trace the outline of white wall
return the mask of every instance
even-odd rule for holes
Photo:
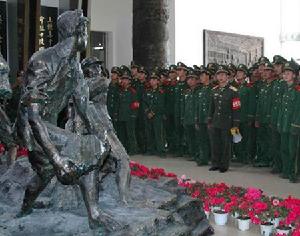
[[[271,59],[274,54],[280,54],[280,5],[280,0],[204,0],[176,0],[175,10],[176,18],[176,61],[182,61],[189,65],[198,64],[202,64],[203,60],[203,29],[220,31],[264,37],[265,55]]]
[[[123,64],[128,65],[132,59],[133,52],[132,49],[132,0],[90,0],[90,5],[91,27],[91,31],[97,31],[112,32],[109,35],[109,40],[111,44],[109,46],[108,53],[110,54],[108,58],[108,66],[109,68],[115,65],[121,65]]]

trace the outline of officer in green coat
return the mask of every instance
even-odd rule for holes
[[[149,87],[146,91],[144,95],[143,104],[146,121],[147,147],[147,154],[153,155],[157,155],[161,157],[165,157],[165,142],[163,130],[163,117],[165,114],[164,104],[165,98],[164,92],[159,86],[159,73],[156,71],[152,71],[149,82]]]
[[[211,158],[210,143],[207,125],[207,121],[208,117],[209,107],[211,96],[211,89],[210,80],[212,72],[205,67],[206,66],[201,66],[199,69],[200,85],[196,91],[195,102],[195,121],[197,149],[196,150],[196,162],[198,166],[207,165]]]
[[[168,150],[169,153],[173,155],[177,151],[175,150],[176,146],[175,143],[176,139],[174,127],[175,127],[174,112],[174,107],[175,109],[174,102],[175,98],[174,94],[175,90],[175,87],[177,83],[177,69],[176,65],[171,65],[169,66],[168,75],[168,84],[163,87],[165,94],[165,101],[166,119],[165,126],[166,134],[166,138]]]
[[[270,121],[271,115],[272,93],[272,83],[274,76],[274,70],[273,66],[270,62],[264,63],[264,69],[262,73],[262,78],[264,82],[259,92],[256,110],[255,125],[257,129],[257,158],[254,165],[258,167],[268,167],[271,162],[270,151],[269,153],[270,146],[271,134]]]
[[[241,105],[238,92],[236,88],[229,85],[229,72],[226,66],[220,65],[217,70],[216,75],[218,81],[218,85],[212,89],[212,92],[209,110],[208,121],[208,126],[211,130],[211,141],[212,163],[212,167],[208,170],[213,171],[218,170],[222,173],[226,172],[229,167],[229,163],[231,155],[231,146],[232,140],[231,131],[237,131],[240,121],[240,111]]]
[[[269,156],[272,158],[272,173],[280,173],[282,168],[282,164],[280,156],[280,145],[281,141],[280,132],[278,132],[277,127],[278,116],[282,98],[282,95],[284,91],[287,83],[283,80],[282,76],[283,70],[283,66],[287,60],[278,54],[273,57],[273,61],[275,77],[272,83],[272,94],[271,117],[270,123],[271,131],[271,137],[270,152]]]
[[[186,80],[187,66],[183,63],[178,61],[177,66],[177,72],[179,79],[174,89],[174,109],[175,133],[176,139],[175,143],[176,147],[176,156],[183,156],[185,147],[184,127],[183,126],[183,113],[182,106],[184,99],[183,91],[187,88]]]
[[[131,79],[131,73],[129,69],[125,66],[121,66],[122,75],[121,78],[121,87],[119,97],[119,107],[118,114],[119,128],[119,132],[118,136],[120,140],[124,146],[129,155],[133,155],[137,154],[137,144],[135,130],[137,114],[138,114],[139,104],[136,89],[130,85]]]
[[[137,92],[138,102],[139,100],[140,105],[137,116],[136,123],[136,135],[139,152],[139,153],[143,153],[142,154],[146,152],[146,135],[145,118],[144,109],[142,100],[145,92],[148,74],[148,72],[143,65],[138,68],[138,80],[135,84],[135,88]]]
[[[299,149],[298,140],[299,136],[295,130],[297,130],[297,123],[300,119],[295,116],[299,115],[299,99],[297,102],[297,97],[300,93],[300,89],[296,85],[296,70],[291,62],[287,62],[284,66],[283,78],[287,86],[283,93],[281,105],[279,110],[278,121],[278,129],[280,133],[281,140],[280,151],[281,149],[282,171],[282,177],[288,179],[292,182],[296,181],[297,168],[297,164],[299,153]]]
[[[195,119],[195,99],[197,83],[198,76],[193,69],[189,69],[187,73],[187,86],[188,86],[184,91],[183,95],[184,97],[182,110],[183,110],[182,114],[183,118],[183,123],[186,140],[186,142],[188,149],[188,155],[192,160],[196,160],[196,140]]]
[[[251,83],[247,83],[246,79],[248,75],[248,68],[243,64],[239,64],[237,68],[237,72],[235,82],[237,90],[238,89],[241,102],[240,117],[240,124],[239,129],[242,136],[242,141],[233,145],[233,148],[236,159],[239,162],[247,164],[251,158],[251,147],[249,142],[250,132],[251,134],[252,125],[254,124],[255,116],[256,105],[255,92]]]
[[[113,125],[116,132],[118,135],[119,129],[118,124],[118,120],[119,100],[119,93],[120,89],[119,86],[119,82],[121,74],[119,67],[115,66],[111,68],[111,81],[108,88],[107,99],[107,106],[108,112],[112,120]]]

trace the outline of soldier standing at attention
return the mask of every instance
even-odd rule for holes
[[[135,85],[135,88],[137,92],[137,95],[140,106],[138,110],[138,113],[136,123],[136,134],[137,142],[139,150],[138,151],[142,154],[146,152],[146,137],[145,118],[144,109],[142,100],[144,95],[148,73],[144,66],[140,66],[138,69],[138,80]]]
[[[297,164],[299,157],[299,120],[299,103],[300,87],[296,85],[296,76],[297,70],[292,62],[287,62],[284,66],[283,78],[286,84],[287,85],[283,94],[282,99],[281,106],[279,110],[278,121],[278,129],[280,133],[281,143],[280,150],[281,148],[282,169],[282,173],[281,177],[288,179],[292,182],[296,182],[297,172]]]
[[[181,156],[183,156],[184,152],[184,140],[185,142],[184,136],[183,117],[182,113],[183,113],[182,109],[183,99],[184,99],[183,92],[187,87],[186,80],[187,66],[183,63],[178,61],[177,66],[177,72],[179,79],[179,80],[176,85],[174,91],[174,117],[175,121],[176,149],[176,155],[180,157]]]
[[[257,104],[255,122],[255,126],[257,129],[257,139],[258,145],[257,158],[256,162],[253,166],[262,167],[267,167],[270,165],[271,159],[269,155],[270,142],[271,136],[271,130],[270,125],[272,97],[272,83],[274,74],[274,70],[273,65],[269,62],[264,64],[264,69],[262,75],[264,82],[259,92]]]
[[[175,125],[174,114],[174,102],[175,98],[174,94],[175,90],[175,87],[177,83],[177,69],[176,65],[171,65],[169,68],[169,72],[168,77],[169,77],[168,81],[169,81],[168,85],[168,89],[165,90],[165,104],[166,116],[167,118],[165,127],[166,133],[166,139],[168,148],[168,152],[171,154],[175,154],[175,144],[176,138],[174,129]]]
[[[213,171],[218,170],[222,173],[226,172],[229,167],[229,163],[231,155],[231,145],[232,141],[231,130],[237,130],[240,122],[240,111],[241,105],[237,89],[229,85],[229,72],[225,65],[220,65],[217,70],[216,75],[218,82],[218,86],[213,88],[212,93],[209,110],[208,121],[208,128],[211,129],[211,141],[212,163],[212,167],[208,170]]]
[[[136,88],[137,84],[139,81],[139,71],[138,73],[139,66],[133,61],[131,61],[131,66],[130,64],[131,72],[131,86],[135,88]]]
[[[285,62],[286,64],[286,59],[285,59],[279,55],[275,55],[273,58],[273,62],[275,75],[272,84],[272,94],[271,117],[270,125],[271,129],[271,135],[270,154],[269,154],[272,159],[272,173],[280,173],[282,169],[282,164],[280,156],[280,143],[281,138],[277,128],[278,116],[284,90],[285,90],[286,84],[282,77],[283,75],[283,69]]]
[[[200,85],[196,92],[195,101],[195,112],[196,126],[195,124],[196,132],[197,149],[196,152],[196,162],[198,166],[207,165],[210,158],[210,143],[208,131],[207,126],[207,121],[209,109],[209,105],[211,97],[211,91],[210,78],[212,73],[208,69],[203,66],[201,66],[199,70],[200,76]]]
[[[119,130],[118,123],[119,95],[120,88],[119,87],[119,81],[121,74],[121,72],[119,68],[115,66],[111,68],[111,81],[108,88],[107,99],[107,109],[110,116],[111,117],[114,128],[117,134]]]
[[[247,83],[246,80],[248,73],[247,67],[243,64],[239,64],[237,68],[237,73],[235,83],[238,90],[242,106],[240,110],[240,123],[239,127],[242,137],[242,141],[233,145],[234,154],[238,162],[247,164],[250,159],[251,161],[251,147],[249,142],[249,138],[251,131],[253,123],[254,123],[256,106],[255,92],[253,88],[253,83]]]
[[[182,116],[183,114],[183,120],[184,132],[186,136],[186,140],[188,149],[188,156],[192,159],[196,161],[196,140],[195,119],[195,99],[197,83],[198,76],[196,74],[193,69],[189,69],[187,73],[187,82],[188,88],[184,90],[183,111]]]
[[[137,146],[135,130],[137,114],[139,108],[139,104],[136,90],[132,87],[130,83],[131,77],[130,69],[123,65],[120,68],[122,72],[121,80],[121,84],[119,104],[118,119],[120,128],[119,131],[119,138],[129,155],[135,155],[137,152]]]
[[[151,155],[157,155],[161,157],[165,157],[165,142],[163,132],[163,117],[165,112],[164,105],[164,92],[159,86],[159,73],[155,71],[151,73],[151,74],[149,83],[150,87],[145,93],[144,101],[144,105],[143,105],[146,118],[146,123],[147,145],[147,153]]]

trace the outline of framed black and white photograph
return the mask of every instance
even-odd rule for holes
[[[220,64],[225,64],[232,63],[236,65],[240,64],[244,64],[250,66],[260,58],[264,53],[264,38],[238,34],[207,30],[203,30],[203,45],[204,43],[203,58],[204,64],[208,63],[213,62]]]

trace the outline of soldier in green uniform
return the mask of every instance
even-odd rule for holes
[[[299,115],[299,99],[297,102],[297,95],[299,98],[300,89],[296,87],[296,70],[291,62],[287,62],[284,66],[284,71],[283,78],[287,86],[283,94],[282,99],[281,106],[279,110],[278,121],[278,129],[280,133],[281,141],[281,147],[280,145],[282,164],[282,178],[289,178],[291,182],[296,182],[297,166],[297,159],[299,155],[299,135],[294,131],[300,128],[296,126],[300,119],[294,115]]]
[[[139,75],[138,68],[139,70],[139,65],[138,65],[133,61],[132,60],[130,65],[131,71],[131,86],[135,88],[136,88],[138,83],[139,83]]]
[[[118,124],[118,120],[119,100],[119,92],[120,90],[119,85],[119,81],[121,74],[119,67],[114,66],[111,70],[111,81],[108,88],[107,99],[107,109],[110,116],[112,120],[113,125],[116,132],[118,135],[119,129]]]
[[[270,123],[271,131],[271,137],[270,152],[269,156],[273,159],[272,162],[272,173],[279,173],[281,172],[282,164],[280,156],[280,141],[281,139],[280,134],[277,129],[277,125],[279,110],[282,98],[282,95],[286,86],[286,82],[282,79],[283,67],[286,61],[286,59],[285,59],[279,55],[276,55],[273,57],[273,61],[275,77],[272,83],[272,94],[271,117]]]
[[[237,89],[229,85],[229,72],[225,65],[220,65],[217,70],[216,75],[218,82],[218,86],[214,87],[212,91],[211,99],[210,103],[208,119],[208,126],[211,130],[211,140],[212,162],[212,167],[208,170],[213,171],[218,170],[222,173],[226,172],[229,167],[229,163],[231,155],[231,145],[232,141],[231,130],[238,130],[240,119],[240,109],[241,105]]]
[[[146,118],[146,123],[147,145],[147,153],[151,155],[157,155],[163,157],[165,156],[165,142],[163,132],[163,117],[165,113],[164,104],[165,97],[164,92],[159,86],[159,74],[155,71],[151,73],[149,84],[151,84],[149,88],[145,93],[143,101],[144,103],[143,108],[144,106],[144,111]]]
[[[271,115],[272,93],[272,85],[274,69],[272,63],[268,62],[264,64],[264,69],[262,73],[262,78],[264,82],[259,92],[256,110],[255,125],[257,129],[257,143],[258,147],[257,154],[257,159],[254,165],[258,167],[267,167],[270,165],[271,159],[269,151],[270,146],[271,134],[270,121]]]
[[[125,66],[121,66],[122,75],[121,78],[121,87],[119,97],[119,107],[118,114],[119,128],[119,132],[118,136],[120,140],[124,146],[129,155],[135,155],[137,152],[137,146],[135,130],[137,114],[138,112],[139,104],[136,90],[130,85],[131,75],[129,68]]]
[[[251,131],[253,123],[254,125],[256,107],[255,92],[251,83],[247,83],[246,78],[248,74],[248,68],[243,64],[239,64],[237,68],[236,81],[235,79],[236,88],[238,89],[241,102],[240,117],[240,124],[239,128],[242,136],[242,141],[233,145],[234,154],[238,162],[247,164],[250,159],[251,161],[251,147],[249,142],[249,138]]]
[[[140,153],[145,153],[146,151],[146,135],[145,118],[144,109],[142,100],[145,92],[145,90],[148,74],[147,70],[142,66],[141,65],[138,69],[138,80],[135,84],[135,88],[137,92],[138,102],[139,100],[140,105],[137,116],[136,123],[136,135],[139,152]]]
[[[166,140],[169,154],[175,154],[176,149],[175,151],[176,146],[175,144],[176,138],[174,129],[175,125],[174,114],[174,107],[175,109],[174,102],[175,98],[174,94],[175,90],[175,87],[177,83],[177,69],[176,65],[170,65],[169,67],[168,80],[168,85],[163,88],[165,92],[165,102],[166,120],[165,124],[166,136]]]
[[[198,166],[203,165],[207,165],[210,159],[210,144],[208,131],[207,126],[207,121],[211,96],[211,91],[210,78],[212,74],[208,69],[203,66],[199,67],[200,81],[200,85],[196,92],[195,101],[195,122],[197,147],[196,154],[196,162]]]
[[[184,152],[185,142],[184,132],[183,121],[183,115],[182,106],[184,98],[183,93],[183,92],[187,87],[186,80],[187,66],[183,63],[178,61],[177,66],[177,72],[179,79],[179,80],[176,85],[174,91],[174,111],[175,131],[176,139],[175,143],[176,147],[176,155],[179,156],[183,156]]]
[[[197,85],[197,81],[198,77],[194,71],[193,69],[189,69],[187,73],[187,83],[188,87],[184,90],[183,95],[184,97],[182,109],[184,111],[182,112],[183,120],[184,131],[186,139],[186,143],[188,148],[188,155],[191,159],[196,160],[196,140],[195,119],[195,93]]]

